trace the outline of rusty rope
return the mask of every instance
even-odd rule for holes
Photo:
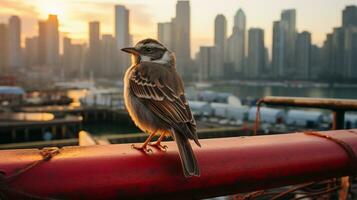
[[[6,196],[2,194],[1,195],[1,191],[5,192],[4,191],[16,193],[30,198],[32,199],[51,200],[49,199],[53,200],[54,199],[50,198],[41,197],[34,195],[8,187],[7,184],[11,182],[26,172],[44,162],[49,161],[55,156],[59,154],[60,150],[56,147],[52,147],[48,148],[45,148],[41,149],[40,154],[42,157],[42,159],[35,161],[14,173],[6,177],[0,177],[0,197]]]

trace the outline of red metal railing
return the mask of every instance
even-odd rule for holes
[[[356,172],[357,130],[341,130],[315,133],[325,137],[318,137],[302,133],[262,136],[227,138],[201,140],[202,148],[193,147],[201,170],[201,176],[187,179],[183,176],[176,146],[173,142],[164,142],[169,148],[167,152],[154,151],[150,156],[130,148],[130,144],[65,147],[54,152],[52,160],[49,153],[35,149],[6,150],[0,151],[0,172],[3,176],[0,180],[0,197],[12,199],[29,197],[59,199],[111,199],[146,198],[164,199],[201,198],[247,192],[343,176],[352,175]],[[44,157],[47,161],[42,162]]]

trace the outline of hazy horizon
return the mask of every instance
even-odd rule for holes
[[[8,19],[11,15],[18,15],[22,21],[22,43],[24,43],[24,38],[37,35],[37,28],[38,20],[42,19],[46,19],[48,14],[57,14],[59,18],[61,36],[67,36],[73,39],[77,43],[87,42],[88,38],[88,21],[99,21],[101,24],[101,34],[114,34],[114,5],[119,4],[125,5],[130,11],[130,31],[133,36],[134,42],[147,37],[157,38],[157,23],[170,21],[175,15],[175,10],[176,0],[152,0],[148,1],[140,0],[121,0],[117,1],[113,0],[67,0],[59,1],[49,0],[45,1],[37,0],[32,1],[20,0],[0,0],[0,23],[7,23]],[[200,46],[213,45],[214,31],[214,19],[217,14],[222,14],[226,17],[228,24],[228,37],[231,33],[233,20],[236,11],[240,8],[244,9],[247,19],[247,30],[252,27],[258,27],[264,29],[265,33],[265,44],[270,50],[272,41],[272,27],[273,21],[280,19],[280,14],[283,9],[297,9],[297,27],[298,31],[302,31],[306,30],[312,33],[312,43],[320,46],[328,33],[332,32],[333,28],[341,25],[342,11],[347,5],[357,5],[357,0],[316,0],[312,1],[304,0],[273,0],[268,2],[259,0],[212,0],[208,1],[196,0],[191,0],[191,39],[192,57],[197,51]]]

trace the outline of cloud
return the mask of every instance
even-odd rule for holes
[[[31,16],[37,16],[38,14],[34,6],[30,4],[26,3],[26,1],[18,0],[1,0],[0,5],[0,13],[2,13],[4,15],[9,14],[7,15],[12,15]]]

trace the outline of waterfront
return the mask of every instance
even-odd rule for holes
[[[210,87],[209,89],[219,92],[226,92],[231,93],[242,99],[249,97],[254,98],[261,98],[265,96],[281,96],[300,97],[323,98],[332,98],[353,99],[357,99],[357,88],[355,85],[345,86],[333,86],[331,87],[327,85],[318,86],[314,86],[314,84],[306,85],[287,86],[282,84],[272,85],[262,83],[258,85],[248,84],[221,84]]]

